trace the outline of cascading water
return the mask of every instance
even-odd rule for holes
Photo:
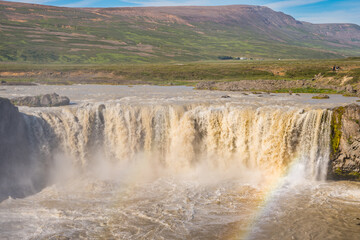
[[[28,155],[14,154],[17,163],[30,158],[16,177],[26,184],[20,190],[33,186],[33,190],[18,196],[28,196],[20,199],[9,198],[0,203],[0,238],[17,239],[245,239],[313,239],[327,238],[326,232],[339,238],[338,229],[346,239],[355,239],[359,232],[348,227],[356,215],[360,197],[357,184],[325,182],[330,148],[330,128],[332,113],[328,106],[316,105],[308,106],[306,96],[298,102],[288,102],[297,97],[270,96],[232,95],[231,99],[223,99],[215,92],[195,92],[191,90],[182,90],[177,93],[164,91],[158,92],[150,87],[132,87],[108,87],[109,96],[115,96],[116,100],[108,99],[96,99],[99,86],[72,86],[65,90],[70,93],[75,89],[76,94],[93,91],[93,95],[84,97],[93,101],[81,101],[79,105],[57,108],[22,108],[24,121],[23,131],[30,145],[25,148],[14,145]],[[27,183],[26,178],[32,175],[38,176]],[[121,90],[125,96],[119,97],[115,94]],[[340,210],[347,214],[342,217]],[[321,223],[317,229],[312,227]]]
[[[129,164],[137,159],[140,155],[155,166],[174,171],[187,171],[199,166],[221,170],[246,168],[263,171],[269,174],[282,174],[294,161],[299,161],[304,165],[306,178],[325,180],[329,153],[330,122],[331,114],[328,110],[312,110],[306,111],[288,107],[262,107],[258,108],[241,106],[176,105],[165,105],[91,104],[79,107],[37,112],[38,122],[28,122],[34,131],[34,142],[40,142],[40,148],[50,152],[61,152],[71,158],[75,167],[84,168],[90,165],[106,161],[110,164],[119,165]]]

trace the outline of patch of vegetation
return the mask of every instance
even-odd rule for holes
[[[359,172],[351,171],[353,172],[348,172],[344,171],[340,168],[336,168],[334,172],[336,177],[340,179],[343,179],[356,181],[360,181],[360,174]]]
[[[336,154],[339,150],[340,141],[342,134],[341,130],[342,122],[342,117],[344,113],[345,109],[341,106],[334,109],[331,121],[331,138],[332,154]]]
[[[320,89],[308,87],[304,88],[299,88],[281,89],[274,92],[281,93],[290,93],[288,92],[297,93],[317,93],[336,94],[337,92],[337,91],[330,89]]]
[[[359,82],[360,80],[360,68],[354,68],[356,69],[351,69],[353,70],[349,71],[348,75],[352,77],[352,80],[347,83],[350,84],[355,84]]]
[[[358,172],[350,172],[349,175],[360,180],[360,173]]]
[[[360,62],[360,57],[347,57],[346,60],[351,60],[351,61],[355,60],[359,60]]]
[[[218,56],[218,59],[223,60],[231,60],[234,58],[230,56]]]
[[[329,70],[330,69],[326,66],[316,65],[314,66],[305,65],[301,66],[296,66],[296,68],[293,68],[286,71],[286,76],[289,78],[296,78],[297,76],[301,76],[307,79],[311,79],[312,78],[316,75],[320,73],[322,74],[328,72]]]

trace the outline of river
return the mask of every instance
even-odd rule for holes
[[[5,239],[355,239],[360,239],[360,184],[355,182],[327,180],[327,169],[330,151],[330,124],[332,112],[328,108],[355,102],[356,99],[333,95],[327,100],[313,100],[311,94],[259,94],[232,92],[197,91],[189,87],[77,85],[65,86],[4,86],[0,96],[9,97],[32,95],[54,92],[70,97],[72,105],[63,107],[51,108],[36,108],[20,107],[29,130],[28,136],[34,146],[30,157],[34,160],[34,174],[40,169],[47,171],[47,186],[23,198],[14,199],[10,197],[0,203],[0,238]]]

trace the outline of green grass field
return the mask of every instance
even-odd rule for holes
[[[4,81],[13,82],[17,81],[56,84],[89,83],[112,84],[130,84],[145,83],[163,85],[194,85],[200,81],[228,81],[251,80],[295,80],[312,79],[316,75],[320,74],[325,77],[330,77],[335,81],[347,77],[352,78],[350,84],[357,84],[360,79],[360,59],[356,58],[351,59],[331,60],[307,60],[239,61],[209,61],[184,63],[134,64],[74,64],[42,64],[0,63],[0,80]],[[333,65],[340,66],[340,70],[336,72],[332,71]]]

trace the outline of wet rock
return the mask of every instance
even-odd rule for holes
[[[11,102],[15,105],[21,106],[38,107],[51,107],[69,105],[70,101],[68,97],[62,96],[57,95],[59,94],[53,93],[52,94],[48,94],[36,96],[19,97],[11,99]]]
[[[328,99],[331,98],[327,95],[323,94],[318,94],[320,95],[313,96],[312,99]]]
[[[329,165],[329,177],[335,179],[341,179],[356,180],[360,181],[360,106],[356,104],[352,104],[347,106],[333,109],[333,113],[331,127],[331,155]]]
[[[13,198],[24,197],[38,190],[37,187],[41,188],[42,180],[45,173],[42,168],[34,163],[38,158],[31,154],[34,150],[33,144],[35,142],[29,138],[29,130],[26,119],[31,121],[32,116],[26,116],[18,111],[18,108],[11,104],[10,99],[0,98],[0,202],[10,196]]]
[[[304,111],[306,110],[302,109],[297,113],[302,114],[306,112]]]

